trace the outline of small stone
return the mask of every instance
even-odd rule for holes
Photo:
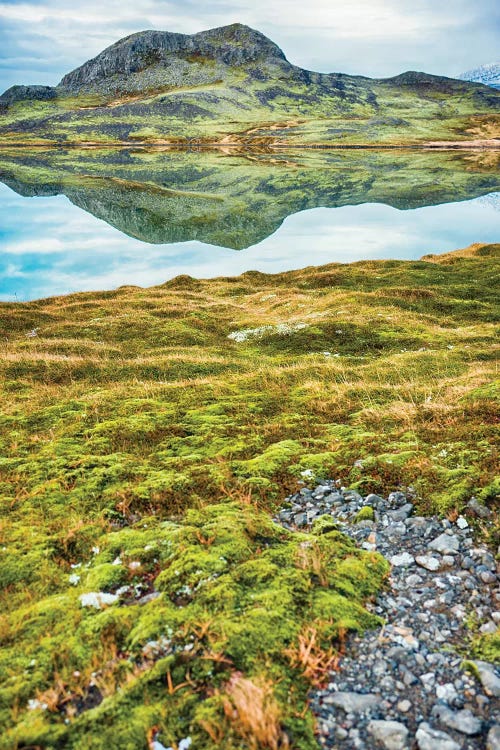
[[[486,567],[489,570],[494,572],[497,568],[497,566],[495,558],[490,552],[484,551],[481,557],[481,561],[482,565]]]
[[[406,521],[411,515],[413,510],[413,506],[411,503],[407,503],[400,508],[396,510],[387,512],[390,519],[396,522]]]
[[[432,714],[437,717],[441,724],[460,733],[472,736],[479,734],[482,729],[482,721],[474,716],[469,709],[454,711],[444,705],[437,704],[433,707]]]
[[[373,493],[366,496],[365,501],[366,504],[369,505],[376,507],[381,504],[385,502],[383,498]]]
[[[455,559],[453,556],[449,555],[443,555],[442,560],[442,564],[446,567],[451,567],[455,565]]]
[[[449,534],[443,533],[428,544],[428,548],[444,554],[454,554],[458,553],[460,546],[460,542],[457,536]]]
[[[390,563],[395,567],[409,566],[415,564],[415,558],[407,552],[400,553],[402,554],[395,555],[390,558]]]
[[[401,492],[397,491],[389,494],[388,499],[388,503],[398,506],[402,506],[407,502],[407,498],[405,494]]]
[[[500,724],[492,726],[488,734],[486,748],[486,750],[500,750]]]
[[[415,558],[417,564],[421,567],[433,572],[439,570],[440,566],[440,562],[438,559],[428,555],[422,555]]]
[[[367,730],[374,738],[378,742],[387,750],[406,750],[407,744],[408,730],[404,724],[398,721],[386,720],[375,720],[368,723]]]
[[[468,502],[467,507],[468,511],[474,516],[484,519],[490,518],[492,514],[490,510],[485,506],[478,502],[478,500],[474,497]]]
[[[435,675],[433,672],[429,672],[420,676],[421,681],[426,687],[429,686],[435,682]]]
[[[302,527],[307,525],[307,514],[302,512],[303,513],[299,513],[295,514],[294,519],[295,526]]]
[[[419,750],[461,750],[460,746],[446,733],[432,728],[428,723],[424,722],[419,725],[416,735],[417,743]]]
[[[365,694],[353,692],[344,692],[340,691],[324,697],[324,701],[341,709],[347,713],[361,713],[376,708],[379,704],[381,700],[380,696],[369,693]]]
[[[483,583],[489,584],[494,583],[496,582],[497,578],[495,574],[490,571],[486,570],[487,571],[482,571],[479,573],[479,577]]]
[[[494,621],[490,621],[486,623],[482,625],[481,625],[479,629],[481,634],[495,634],[498,628]]]
[[[476,669],[478,677],[482,685],[486,695],[498,698],[500,697],[500,678],[496,673],[495,668],[489,663],[481,661],[473,661],[472,663]]]
[[[458,695],[455,687],[451,682],[446,684],[437,686],[436,691],[437,698],[444,701],[449,704],[453,703],[458,697]]]
[[[417,574],[410,574],[406,579],[406,584],[409,586],[413,588],[417,587],[421,584],[423,583],[423,579]]]
[[[405,699],[402,700],[397,703],[397,709],[402,713],[406,713],[411,709],[412,705],[412,704],[409,700]]]
[[[468,528],[469,525],[467,521],[463,516],[459,516],[456,521],[456,525],[457,525],[459,529],[463,530],[467,528]]]

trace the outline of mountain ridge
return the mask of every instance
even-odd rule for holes
[[[279,46],[260,32],[242,24],[233,24],[188,35],[165,31],[143,31],[124,37],[64,76],[56,87],[13,86],[0,96],[0,143],[34,140],[38,143],[125,142],[176,143],[192,139],[211,143],[258,142],[270,145],[347,143],[415,143],[438,140],[473,140],[469,133],[480,139],[500,137],[500,93],[484,85],[411,70],[385,80],[338,73],[316,73],[291,64]],[[488,117],[487,123],[477,122],[477,118]]]

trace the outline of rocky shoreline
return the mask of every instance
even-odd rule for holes
[[[380,629],[349,638],[337,672],[331,672],[327,685],[311,694],[311,707],[317,719],[320,747],[344,750],[500,750],[500,669],[491,663],[466,659],[472,624],[482,634],[495,633],[500,624],[500,573],[494,556],[484,544],[474,543],[473,518],[480,518],[487,524],[491,511],[474,499],[469,503],[466,515],[450,520],[414,515],[413,493],[392,492],[387,499],[371,494],[364,498],[356,492],[341,487],[338,481],[325,481],[314,489],[304,488],[289,498],[275,520],[287,527],[305,530],[325,515],[363,549],[377,551],[390,561],[391,569],[388,587],[370,607],[385,622]]]

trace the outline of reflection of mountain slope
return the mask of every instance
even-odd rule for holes
[[[19,194],[28,196],[64,194],[76,205],[130,236],[149,243],[162,244],[192,240],[238,249],[254,245],[274,232],[288,215],[315,207],[336,207],[366,203],[383,203],[399,209],[407,209],[474,198],[500,190],[500,180],[496,163],[478,161],[464,153],[350,152],[279,157],[259,154],[226,157],[218,153],[102,151],[97,160],[92,152],[56,152],[33,154],[3,153],[0,158],[0,179]]]

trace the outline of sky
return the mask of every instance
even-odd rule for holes
[[[151,28],[187,33],[237,22],[245,23],[261,31],[279,44],[291,62],[307,69],[325,72],[341,72],[379,77],[395,75],[406,70],[423,70],[430,73],[453,76],[482,64],[498,61],[500,45],[500,3],[494,0],[359,0],[174,0],[87,0],[83,3],[65,0],[0,0],[0,91],[16,83],[56,85],[63,75],[81,64],[124,35]]]

